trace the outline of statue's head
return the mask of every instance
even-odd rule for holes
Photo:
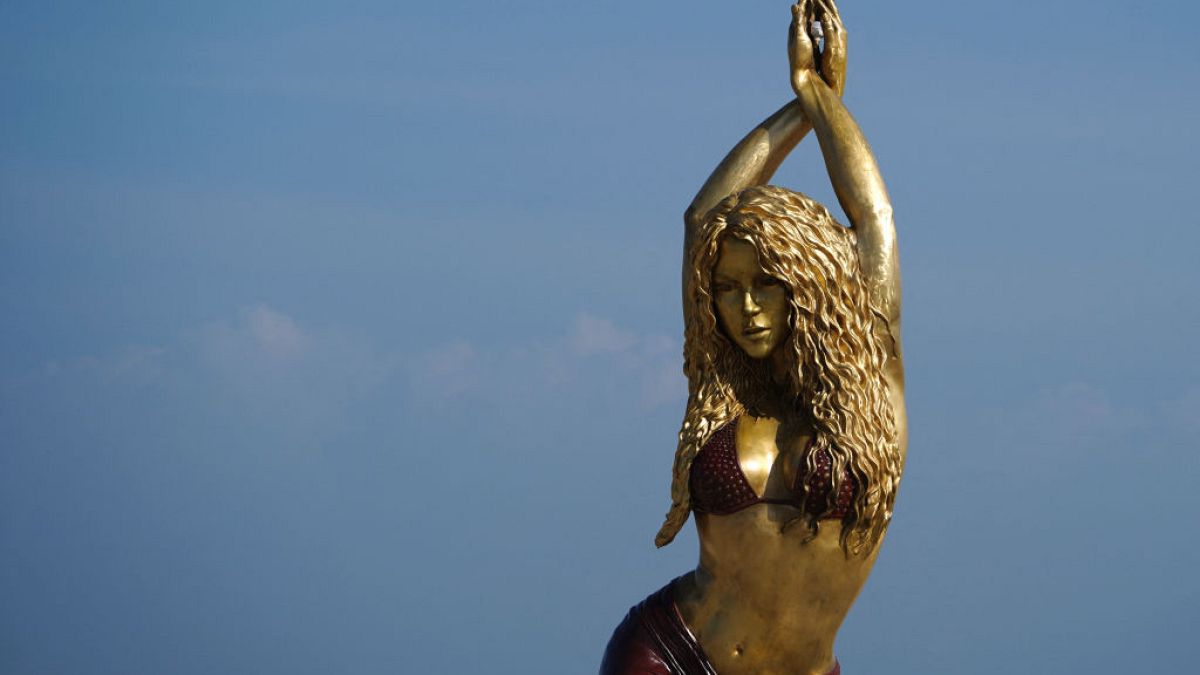
[[[874,321],[866,288],[859,272],[854,232],[838,224],[824,207],[804,195],[776,187],[752,187],[724,200],[709,214],[691,249],[688,285],[688,338],[689,377],[715,376],[736,385],[762,383],[764,377],[787,383],[790,395],[801,395],[807,381],[829,363],[827,350],[836,350],[835,358],[864,350],[863,343]],[[710,367],[725,372],[705,373]],[[753,398],[755,392],[739,392]]]
[[[851,510],[843,520],[843,546],[857,551],[876,542],[889,521],[901,460],[884,367],[890,347],[876,323],[887,320],[874,307],[859,265],[855,232],[837,223],[824,207],[804,195],[776,187],[758,185],[727,198],[710,212],[690,248],[685,283],[685,369],[689,382],[689,401],[680,435],[672,487],[672,507],[657,540],[660,546],[670,541],[686,519],[690,504],[688,477],[692,460],[713,432],[742,413],[796,416],[811,424],[814,435],[810,461],[817,451],[828,452],[833,462],[830,495],[836,495],[844,474],[849,473],[860,487]],[[815,532],[821,517],[835,509],[831,502],[824,511],[802,515]]]
[[[728,235],[720,240],[717,260],[713,268],[710,287],[719,327],[725,337],[730,340],[750,358],[763,359],[771,356],[791,333],[790,292],[784,281],[768,271],[753,239],[747,236]]]

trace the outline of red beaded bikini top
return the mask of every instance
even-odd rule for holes
[[[692,509],[699,513],[728,515],[757,504],[784,504],[803,509],[806,513],[821,513],[826,507],[830,489],[831,458],[827,450],[817,451],[815,471],[797,475],[791,498],[767,498],[758,496],[747,479],[738,461],[735,441],[737,425],[736,419],[713,434],[697,455],[691,467],[689,479]],[[858,484],[848,472],[844,475],[833,511],[821,515],[822,519],[842,519],[849,510]],[[801,487],[807,488],[807,496]]]

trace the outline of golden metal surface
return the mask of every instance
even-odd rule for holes
[[[908,444],[900,340],[900,280],[891,205],[877,163],[859,127],[839,99],[845,82],[846,34],[833,0],[804,0],[794,6],[788,48],[794,98],[751,131],[720,163],[685,212],[684,284],[685,361],[690,394],[674,468],[671,509],[655,543],[669,544],[691,511],[688,478],[693,458],[717,429],[739,418],[735,441],[738,462],[756,495],[783,501],[793,496],[797,475],[811,475],[818,450],[833,458],[829,488],[834,496],[848,475],[857,486],[853,506],[842,519],[831,519],[832,505],[820,513],[804,513],[800,501],[755,504],[729,515],[696,514],[701,551],[699,566],[674,587],[680,612],[721,675],[783,673],[821,675],[833,667],[835,635],[874,564],[891,514]],[[782,161],[810,130],[815,131],[833,187],[852,227],[838,225],[823,207],[797,193],[765,186]]]

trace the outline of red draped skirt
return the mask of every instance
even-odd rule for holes
[[[607,646],[600,669],[600,675],[718,675],[684,621],[672,597],[674,581],[632,608],[615,630]],[[836,665],[827,675],[840,675],[840,666]]]

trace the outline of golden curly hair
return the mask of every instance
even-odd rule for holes
[[[685,323],[684,370],[689,382],[689,397],[674,463],[670,510],[655,542],[660,548],[672,541],[690,514],[689,474],[693,460],[712,434],[744,413],[759,413],[768,399],[812,425],[814,436],[806,460],[809,475],[815,475],[817,454],[825,450],[833,460],[824,510],[799,516],[815,537],[821,517],[833,511],[843,478],[849,474],[857,486],[852,506],[842,520],[841,545],[848,555],[870,550],[877,544],[890,520],[903,463],[884,368],[890,345],[874,328],[887,319],[873,305],[859,266],[855,232],[837,223],[825,207],[804,195],[774,186],[754,186],[725,199],[709,213],[688,255],[689,264],[685,287]],[[742,239],[754,247],[765,273],[782,281],[789,291],[791,332],[785,343],[788,381],[780,383],[771,374],[769,360],[752,360],[723,333],[715,311],[712,275],[724,238]]]

